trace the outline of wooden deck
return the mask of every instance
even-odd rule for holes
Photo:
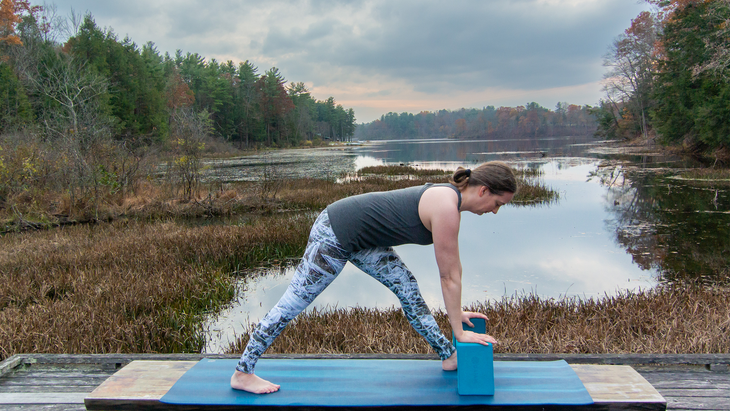
[[[162,355],[142,354],[72,355],[28,354],[12,356],[0,364],[0,410],[84,410],[84,398],[116,371],[135,360],[196,361],[202,358],[238,358],[230,355],[168,354]],[[503,361],[564,359],[571,364],[599,364],[630,365],[659,391],[666,400],[668,410],[730,410],[730,355],[589,355],[497,354],[494,359]],[[433,359],[436,357],[423,355],[321,355],[317,356],[287,355],[272,355],[267,358],[386,358]]]

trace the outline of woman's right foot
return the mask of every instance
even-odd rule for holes
[[[274,384],[257,376],[253,373],[249,374],[236,370],[231,379],[231,387],[234,389],[245,391],[256,394],[263,394],[272,393],[278,391],[281,385]]]
[[[444,371],[453,371],[457,369],[457,353],[455,350],[454,352],[450,357],[445,360],[442,361],[442,367]]]

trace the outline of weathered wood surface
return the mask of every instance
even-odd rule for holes
[[[197,361],[203,358],[237,358],[236,355],[164,354],[128,354],[74,355],[26,354],[11,357],[0,363],[0,394],[33,394],[37,393],[83,395],[76,403],[48,403],[50,397],[34,396],[27,397],[15,396],[14,399],[25,398],[29,403],[12,403],[0,397],[0,410],[85,410],[83,399],[115,372],[135,360],[152,360]],[[730,354],[691,355],[546,355],[542,354],[518,355],[497,354],[494,359],[503,361],[526,360],[547,360],[564,359],[572,364],[605,364],[630,365],[654,387],[667,400],[667,410],[730,410],[730,373],[727,366],[730,362]],[[431,355],[372,355],[269,355],[268,358],[375,358],[436,359]],[[80,397],[66,397],[66,400],[74,400]]]
[[[123,406],[153,408],[161,408],[159,401],[183,374],[195,365],[198,361],[173,361],[140,360],[134,361],[111,376],[85,398],[86,409],[97,409],[102,410],[106,409],[119,408]]]
[[[608,365],[575,364],[571,366],[579,377],[596,404],[597,403],[622,404],[643,403],[650,407],[653,403],[660,404],[665,404],[665,400],[659,392],[644,378],[630,366],[624,365]]]
[[[91,410],[143,408],[147,409],[176,410],[180,406],[169,406],[158,402],[183,374],[195,365],[196,361],[134,361],[111,377],[88,396],[85,401],[87,409]],[[577,364],[572,366],[597,405],[588,407],[582,406],[559,407],[572,410],[592,410],[596,409],[617,410],[666,410],[666,402],[654,388],[630,366]],[[543,406],[504,407],[511,410],[543,409]],[[414,407],[399,407],[406,410]],[[217,407],[214,409],[227,409],[224,407]]]

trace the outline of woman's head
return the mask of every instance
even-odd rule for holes
[[[503,162],[495,161],[480,164],[477,168],[471,170],[460,167],[455,171],[449,181],[456,186],[460,191],[469,186],[476,186],[474,185],[486,186],[492,194],[500,195],[506,193],[516,193],[518,188],[516,178],[510,167]]]

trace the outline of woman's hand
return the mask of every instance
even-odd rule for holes
[[[461,322],[467,324],[470,328],[474,328],[474,324],[469,320],[472,318],[480,318],[485,320],[489,320],[487,316],[481,313],[464,311],[463,313],[462,311],[462,315]]]
[[[458,336],[456,336],[457,341],[465,343],[477,343],[485,345],[489,343],[495,344],[499,342],[492,336],[485,334],[476,333],[465,330]],[[480,318],[486,320],[489,318],[485,315],[480,313],[463,311],[461,321],[473,329],[474,325],[469,319],[476,318]]]
[[[496,339],[490,335],[471,332],[472,331],[463,331],[460,336],[456,337],[459,342],[466,343],[478,343],[483,345],[487,345],[490,343],[494,344],[498,343]]]

